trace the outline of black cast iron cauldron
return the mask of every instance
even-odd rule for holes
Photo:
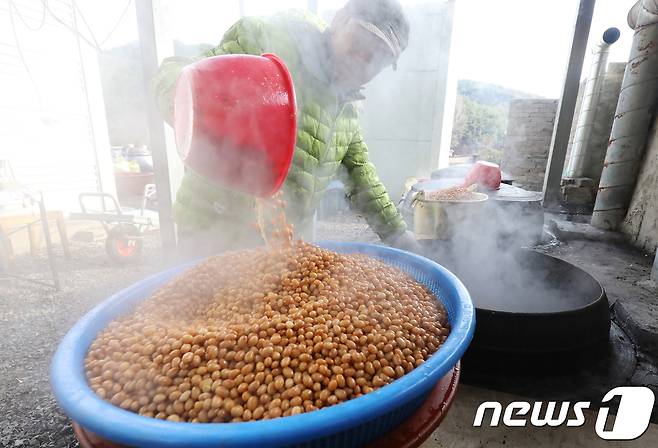
[[[477,325],[473,345],[474,349],[523,354],[552,353],[584,349],[594,346],[608,339],[610,328],[610,317],[607,297],[601,285],[587,272],[563,260],[544,254],[528,250],[517,252],[524,268],[514,286],[505,285],[505,291],[483,285],[470,287],[468,279],[461,276],[472,295],[476,306]],[[489,297],[490,292],[502,292],[498,299]],[[504,271],[505,266],[501,264],[500,269]],[[525,272],[533,272],[529,277]]]

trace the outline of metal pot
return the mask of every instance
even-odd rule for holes
[[[453,237],[457,229],[463,222],[477,220],[482,217],[485,202],[489,199],[486,194],[473,192],[474,199],[466,200],[430,200],[426,198],[424,191],[419,191],[412,200],[414,234],[418,240],[447,240]]]

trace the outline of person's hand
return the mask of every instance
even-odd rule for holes
[[[412,232],[408,230],[404,232],[390,237],[383,241],[386,244],[395,248],[412,252],[416,253],[420,253],[422,249],[415,236]]]

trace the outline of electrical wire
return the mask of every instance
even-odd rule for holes
[[[118,21],[116,23],[111,29],[107,36],[101,41],[99,46],[102,47],[104,46],[118,28],[119,26],[122,22],[130,7],[132,3],[132,0],[128,0],[126,5],[119,17]]]
[[[74,34],[79,36],[82,40],[93,48],[100,52],[101,50],[97,45],[84,35],[67,23],[60,18],[52,11],[48,5],[47,0],[41,0],[45,7],[49,15],[56,21],[67,29]],[[75,14],[75,11],[72,12]]]
[[[76,14],[76,11],[91,36],[91,39],[94,43],[95,48],[99,50],[100,52],[100,46],[88,22],[75,1],[72,1],[72,5],[74,10],[73,13]],[[76,32],[80,33],[78,32],[76,26]]]
[[[94,46],[98,52],[103,52],[103,47],[122,23],[132,3],[132,0],[128,0],[126,4],[118,18],[116,22],[110,29],[110,30],[100,43],[99,42],[94,33],[86,18],[77,4],[74,0],[73,0],[72,4],[75,10],[90,34],[93,41],[95,45]]]
[[[12,31],[15,42],[16,47],[19,57],[26,72],[36,94],[40,109],[43,113],[43,101],[38,86],[34,77],[25,58],[19,39],[17,30],[13,11],[10,6],[9,10],[9,14]]]
[[[102,52],[102,48],[111,38],[123,21],[132,3],[132,0],[128,0],[119,17],[106,36],[99,42],[94,33],[86,18],[75,1],[72,0],[71,5],[73,10],[73,14],[77,13],[82,21],[91,37],[88,37],[67,23],[53,12],[48,3],[48,0],[41,0],[42,8],[40,23],[37,27],[32,27],[19,11],[18,7],[13,0],[9,0],[8,5],[8,12],[13,13],[18,17],[25,27],[31,31],[38,31],[42,29],[46,22],[46,16],[48,15],[71,32],[80,36],[80,38],[97,51]]]
[[[12,8],[14,9],[16,15],[21,21],[25,27],[32,31],[38,31],[42,29],[45,24],[46,18],[46,8],[43,4],[40,24],[35,28],[31,27],[27,22],[20,12],[17,6],[13,0],[9,0],[9,7],[10,13]]]
[[[19,19],[28,30],[35,32],[40,31],[45,25],[47,15],[51,17],[58,23],[77,36],[83,41],[99,52],[103,51],[101,47],[110,39],[125,17],[133,0],[128,0],[117,21],[112,27],[100,44],[97,40],[89,24],[74,0],[71,1],[72,14],[78,14],[91,35],[91,40],[86,36],[76,27],[71,26],[54,13],[50,7],[47,0],[41,0],[42,8],[41,17],[39,25],[35,27],[31,26],[22,14],[13,0],[9,0],[8,5],[8,9],[12,31],[18,56],[33,88],[37,98],[40,110],[43,110],[43,100],[36,80],[26,60],[20,41],[17,30],[15,16]]]
[[[98,52],[103,52],[103,47],[111,38],[123,21],[132,3],[132,0],[128,0],[116,22],[110,29],[107,35],[99,42],[94,33],[91,26],[75,1],[76,0],[72,0],[70,5],[73,13],[79,16],[86,28],[90,36],[89,38],[78,29],[76,29],[52,11],[47,0],[41,0],[42,8],[40,23],[37,27],[31,27],[21,13],[13,0],[9,0],[8,5],[8,12],[13,13],[19,18],[25,27],[31,31],[38,31],[42,29],[46,22],[46,16],[49,16],[61,25],[71,32],[77,35],[87,44],[93,48]]]

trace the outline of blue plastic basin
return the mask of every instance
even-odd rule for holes
[[[461,358],[472,338],[475,322],[474,308],[466,288],[453,274],[438,264],[423,257],[395,249],[367,244],[326,242],[319,245],[341,253],[365,253],[407,272],[431,290],[440,300],[447,312],[452,331],[440,349],[423,364],[394,382],[373,392],[338,405],[299,415],[255,422],[206,424],[176,423],[141,416],[114,406],[98,397],[87,384],[83,361],[87,351],[98,332],[110,322],[147,297],[160,286],[198,262],[188,263],[150,277],[110,297],[78,321],[61,342],[55,354],[51,368],[52,387],[60,405],[70,418],[88,430],[111,442],[136,447],[358,447],[372,441],[394,429],[416,410],[433,387]]]

